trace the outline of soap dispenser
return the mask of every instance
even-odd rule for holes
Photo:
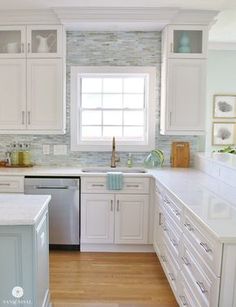
[[[130,152],[128,156],[127,165],[128,167],[132,167],[133,163],[132,159],[132,155]]]

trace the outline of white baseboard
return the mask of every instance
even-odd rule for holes
[[[83,252],[148,252],[153,253],[154,251],[153,246],[151,245],[127,245],[105,244],[81,244],[80,247],[80,251]]]

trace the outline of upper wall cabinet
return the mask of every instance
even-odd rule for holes
[[[65,134],[65,67],[63,49],[63,28],[59,25],[28,25],[26,26],[0,26],[0,134]]]
[[[163,32],[163,50],[165,50],[164,56],[171,58],[206,58],[207,54],[208,27],[199,25],[170,25],[165,28]]]
[[[26,31],[26,27],[24,26],[0,26],[0,58],[24,58],[25,56]]]
[[[164,135],[203,135],[205,132],[205,116],[206,94],[206,89],[207,39],[208,27],[200,25],[169,25],[164,29],[162,39],[162,60],[161,83],[161,106],[160,133]]]
[[[62,26],[44,26],[34,25],[32,26],[27,26],[27,57],[41,58],[60,57],[62,56]]]
[[[32,25],[28,26],[0,26],[0,58],[26,58],[49,58],[62,57],[63,46],[62,39],[63,35],[62,26],[58,25]]]

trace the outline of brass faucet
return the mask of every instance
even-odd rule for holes
[[[115,141],[115,137],[113,137],[112,144],[112,148],[111,163],[111,168],[116,168],[116,163],[120,161],[120,159],[118,155],[116,154]]]

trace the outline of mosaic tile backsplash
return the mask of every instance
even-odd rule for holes
[[[4,153],[7,145],[13,142],[22,143],[31,143],[33,162],[38,165],[81,166],[90,165],[95,165],[106,166],[110,164],[111,153],[107,152],[74,152],[70,151],[70,66],[77,66],[153,66],[157,68],[156,101],[156,147],[164,151],[165,157],[165,164],[168,165],[170,161],[170,149],[172,141],[181,140],[190,142],[192,152],[198,151],[199,138],[196,136],[163,136],[159,134],[160,104],[160,82],[161,60],[161,32],[89,32],[69,31],[67,34],[67,51],[66,62],[67,66],[66,73],[67,82],[66,103],[67,113],[66,131],[66,135],[0,135],[0,144],[1,158],[4,157]],[[133,165],[142,165],[145,157],[148,153],[133,152]],[[67,145],[68,150],[67,155],[53,155],[53,145]],[[121,161],[120,165],[124,166],[127,162],[128,153],[124,152],[119,152]],[[50,154],[44,155],[42,150],[43,144],[50,145]]]

